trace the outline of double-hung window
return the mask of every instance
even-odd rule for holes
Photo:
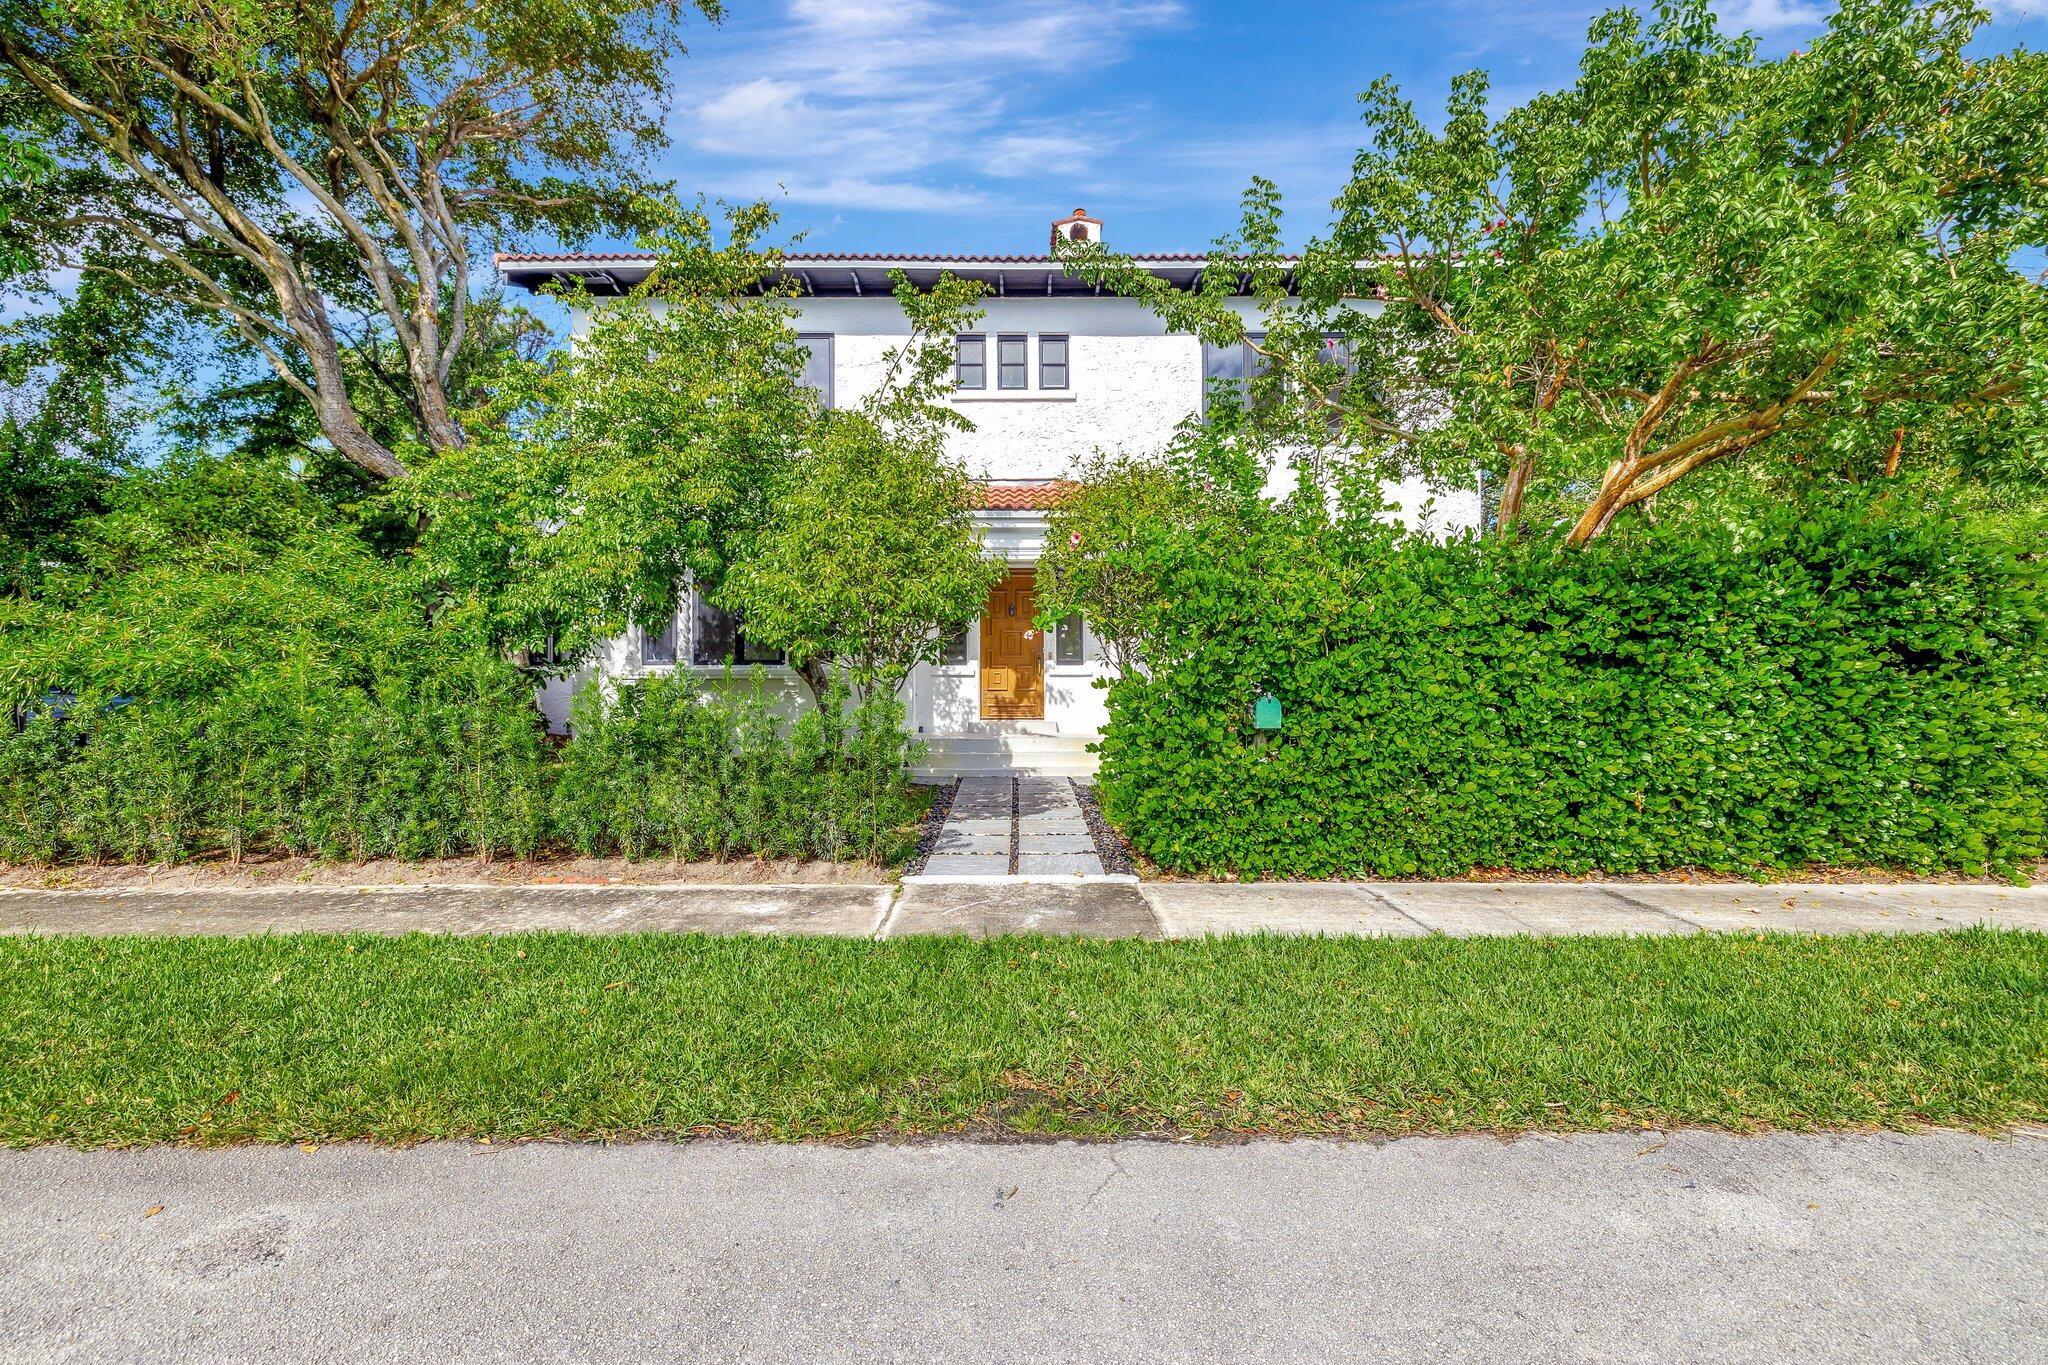
[[[1022,390],[1028,388],[1027,336],[1020,334],[1007,334],[998,336],[997,348],[998,388],[1004,390]]]
[[[1039,334],[1039,386],[1040,390],[1065,391],[1069,385],[1068,337],[1063,334]]]
[[[956,337],[956,387],[965,390],[981,390],[987,387],[985,338],[978,334],[964,334]]]
[[[829,409],[834,406],[833,378],[834,358],[833,334],[799,334],[797,339],[805,354],[801,383],[817,392],[821,407]]]

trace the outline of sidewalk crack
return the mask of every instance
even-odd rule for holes
[[[1689,928],[1702,933],[1712,932],[1708,927],[1679,912],[1659,906],[1608,886],[1595,888],[1602,894],[1634,908],[1651,912],[1685,925]]]

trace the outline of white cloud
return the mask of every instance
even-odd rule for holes
[[[1825,26],[1830,7],[1822,4],[1805,3],[1801,0],[1724,0],[1715,8],[1725,28],[1732,31],[1764,34],[1797,28],[1819,33]]]
[[[767,36],[744,43],[707,44],[678,72],[683,102],[673,124],[684,145],[733,164],[709,172],[723,193],[761,193],[766,186],[782,186],[778,199],[841,208],[895,208],[919,212],[984,204],[989,195],[971,186],[979,177],[1018,178],[1054,170],[1080,177],[1115,137],[1116,110],[1076,110],[1089,121],[1085,133],[1023,112],[1053,78],[1098,69],[1125,55],[1135,37],[1181,15],[1177,0],[1016,0],[999,13],[963,0],[787,0],[786,19]]]

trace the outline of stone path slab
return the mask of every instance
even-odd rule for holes
[[[935,845],[919,874],[921,878],[1060,877],[1100,877],[1106,871],[1071,781],[1063,778],[1025,777],[1009,778],[971,777],[961,779]]]

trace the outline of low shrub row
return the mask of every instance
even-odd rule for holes
[[[1745,871],[1814,864],[2017,870],[2048,853],[2048,669],[2038,568],[1925,512],[1840,509],[1784,518],[1734,536],[1655,533],[1566,552],[1549,543],[1411,540],[1361,518],[1340,521],[1274,507],[1217,505],[1116,547],[1152,590],[1138,636],[1146,665],[1111,686],[1100,789],[1103,808],[1147,857],[1170,868],[1288,876],[1459,874],[1473,868],[1622,872],[1693,866]],[[1281,729],[1257,730],[1253,707],[1263,694],[1281,702]]]
[[[338,858],[530,855],[553,844],[592,854],[895,859],[906,848],[917,817],[917,798],[905,780],[906,742],[894,704],[878,699],[842,715],[810,712],[791,724],[778,721],[758,688],[733,700],[700,701],[690,685],[660,678],[625,688],[609,702],[586,688],[575,739],[557,752],[541,734],[527,678],[493,660],[478,660],[463,677],[387,695],[327,684],[293,692],[268,682],[200,703],[154,704],[92,698],[35,710],[23,728],[0,739],[0,860],[29,863],[171,860],[204,853],[313,855]]]

